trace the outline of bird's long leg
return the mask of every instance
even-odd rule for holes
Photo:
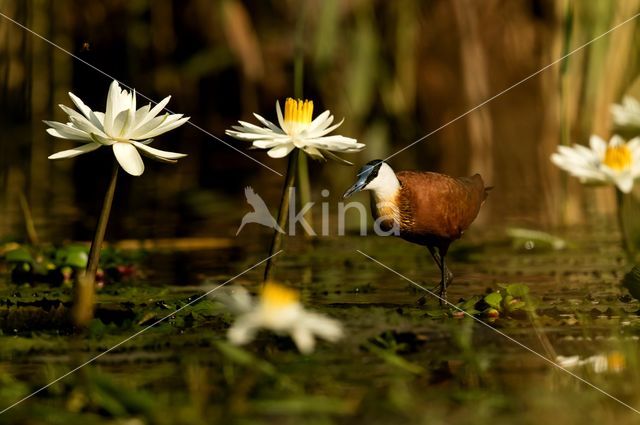
[[[438,268],[441,272],[442,274],[442,265],[440,256],[435,247],[428,245],[427,247]],[[431,292],[434,292],[437,288],[441,288],[442,284],[441,280],[438,284],[431,289]]]
[[[447,268],[445,263],[445,269],[444,273],[442,265],[443,263],[442,258],[440,254],[436,248],[432,246],[427,246],[430,253],[441,272],[441,277],[443,272],[449,284],[453,278],[453,275],[450,270]],[[432,289],[432,291],[437,288],[441,288],[444,282],[444,278],[442,278],[439,284]]]
[[[428,249],[430,253],[437,265],[440,270],[442,270],[442,262],[439,254],[435,247],[431,246],[427,246]]]
[[[441,276],[440,299],[440,305],[442,305],[446,302],[447,298],[447,288],[452,279],[453,275],[452,274],[447,267],[445,259],[445,255],[441,255]]]

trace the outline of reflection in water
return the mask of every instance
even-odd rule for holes
[[[625,368],[625,356],[620,352],[615,351],[607,353],[595,355],[583,358],[579,355],[569,356],[558,356],[555,361],[561,366],[570,369],[587,366],[592,369],[595,373],[601,373],[610,372],[617,373],[622,372]]]

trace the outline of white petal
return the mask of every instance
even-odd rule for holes
[[[252,313],[248,313],[239,317],[228,331],[228,338],[232,344],[239,345],[243,345],[253,340],[256,331],[259,327],[253,317]]]
[[[131,96],[131,107],[127,111],[127,118],[120,132],[121,137],[125,137],[126,138],[131,129],[135,126],[136,109],[135,108],[136,104],[135,89]]]
[[[148,104],[138,109],[135,113],[134,124],[132,128],[132,130],[134,130],[139,127],[139,126],[144,123],[142,121],[149,116],[150,104]]]
[[[149,115],[147,116],[147,120],[149,120],[156,117],[159,113],[163,111],[169,103],[170,99],[171,101],[171,96],[167,96],[159,102],[149,111]]]
[[[313,139],[313,144],[318,147],[323,149],[335,151],[346,152],[356,152],[360,151],[364,149],[365,145],[361,143],[357,143],[356,139],[349,138],[342,136],[336,135],[334,136],[327,136]]]
[[[290,143],[290,140],[286,139],[284,142],[280,140],[274,140],[268,139],[270,140],[257,140],[252,143],[252,147],[260,149],[269,149],[276,146],[280,145],[284,143]]]
[[[92,111],[89,107],[84,104],[82,100],[73,94],[73,93],[70,92],[68,93],[72,101],[87,119],[91,120],[91,115]]]
[[[601,181],[605,181],[609,180],[602,170],[594,165],[583,162],[579,162],[560,154],[552,154],[551,161],[560,168],[577,177]]]
[[[72,158],[79,155],[98,149],[101,145],[92,142],[92,143],[82,145],[78,147],[71,149],[59,152],[49,156],[48,158],[53,160],[58,159]]]
[[[640,103],[634,98],[629,96],[625,96],[621,104],[615,104],[611,106],[611,111],[614,123],[619,126],[640,126]]]
[[[262,127],[243,121],[238,121],[241,125],[240,127],[236,126],[232,127],[242,131],[255,133],[268,134],[285,134],[284,131],[275,127],[279,131],[274,131],[268,128]]]
[[[178,153],[167,151],[160,150],[135,141],[131,141],[131,144],[153,157],[172,160],[176,160],[187,156],[186,154]]]
[[[113,122],[116,116],[119,112],[117,103],[120,91],[120,87],[117,81],[115,79],[111,84],[109,88],[106,104],[104,123],[104,131],[108,134],[112,134],[111,130],[113,126]]]
[[[328,110],[322,113],[315,118],[308,126],[307,131],[313,132],[319,129],[324,129],[330,125],[333,121],[333,117]]]
[[[237,285],[225,289],[224,290],[210,295],[211,297],[219,300],[225,304],[234,314],[243,314],[249,312],[253,309],[254,305],[253,299],[249,292],[244,287]]]
[[[97,143],[103,145],[110,146],[116,143],[116,141],[111,138],[105,137],[102,136],[92,132],[91,136],[92,140]]]
[[[623,100],[623,104],[625,108],[633,112],[640,112],[640,102],[633,97],[631,96],[624,96]]]
[[[579,155],[584,158],[587,159],[595,158],[599,160],[600,158],[595,156],[595,152],[588,148],[582,145],[576,144],[573,148],[572,152],[575,154]]]
[[[131,94],[129,109],[131,110],[134,115],[135,115],[137,104],[136,96],[136,92],[135,88],[134,88]],[[131,122],[133,123],[133,119]]]
[[[95,117],[98,123],[100,123],[100,127],[103,131],[104,128],[104,124],[105,114],[102,112],[93,111],[92,113]]]
[[[93,132],[98,133],[102,133],[102,128],[101,124],[95,116],[94,114],[91,114],[92,120],[88,120],[85,116],[70,108],[62,104],[58,106],[69,116],[71,121],[80,129],[89,133]]]
[[[616,185],[619,189],[621,191],[624,193],[630,193],[633,187],[633,180],[632,176],[628,173],[624,173],[624,174],[619,176],[616,180]]]
[[[565,368],[572,368],[578,366],[580,362],[580,357],[576,355],[574,356],[557,356],[556,359],[556,363]]]
[[[301,326],[295,326],[291,333],[291,336],[297,347],[301,353],[306,354],[310,354],[314,349],[315,345],[315,341],[312,333],[307,329]]]
[[[134,129],[129,133],[130,138],[138,139],[139,140],[144,138],[139,136],[141,136],[159,127],[165,123],[171,116],[168,114],[167,114],[154,118],[146,122],[142,125],[136,126],[138,127]]]
[[[255,113],[253,115],[264,125],[270,130],[275,133],[278,134],[285,134],[283,130],[271,122],[267,120],[261,116]],[[240,123],[242,124],[241,120]]]
[[[241,127],[235,126],[235,130],[226,130],[225,134],[240,140],[278,140],[291,138],[284,134],[277,134],[272,132],[268,133],[263,132],[266,131],[270,131],[265,129],[261,132],[255,133],[257,132],[244,131]]]
[[[635,137],[627,142],[627,147],[631,150],[634,155],[639,152],[640,152],[640,137]]]
[[[273,158],[281,158],[287,156],[295,147],[293,143],[288,143],[283,145],[282,145],[275,147],[274,147],[267,152],[268,155]]]
[[[343,337],[343,332],[342,325],[336,320],[324,316],[320,314],[306,312],[299,321],[300,326],[303,326],[311,331],[315,334],[324,339],[331,342],[335,342]]]
[[[51,121],[42,121],[46,124],[52,128],[47,129],[47,132],[52,136],[69,140],[75,140],[90,141],[91,139],[90,135],[87,133],[74,127],[59,122]]]
[[[607,142],[605,141],[600,137],[596,135],[591,135],[589,143],[592,150],[597,156],[599,158],[604,158],[607,146]]]
[[[191,117],[186,117],[174,121],[169,123],[165,122],[160,126],[146,133],[142,134],[136,134],[135,139],[142,139],[153,138],[161,134],[165,133],[178,127],[182,125],[188,121]]]
[[[279,102],[277,99],[276,104],[276,109],[278,121],[280,128],[284,130],[284,128],[285,128],[283,115],[279,104]]]
[[[341,126],[344,121],[344,119],[332,126],[328,127],[324,127],[324,125],[312,131],[308,129],[307,134],[311,137],[321,137],[332,132],[340,126]],[[327,123],[330,123],[333,119],[333,117],[329,117],[332,119],[327,121]]]
[[[123,137],[125,130],[128,126],[127,123],[129,119],[129,110],[120,111],[114,120],[112,128],[108,135],[112,137]]]
[[[609,146],[611,146],[615,147],[624,145],[625,143],[624,139],[620,136],[616,134],[611,137],[609,144]]]
[[[325,159],[321,152],[316,148],[312,146],[306,146],[302,148],[304,152],[314,159],[317,160],[323,160]]]
[[[117,160],[123,169],[128,173],[134,176],[138,176],[142,174],[144,170],[144,164],[140,155],[136,149],[131,143],[118,143],[113,144],[113,151]]]
[[[164,109],[169,102],[172,96],[168,96],[154,106],[141,121],[136,123],[136,129],[140,128],[140,127],[154,118]]]

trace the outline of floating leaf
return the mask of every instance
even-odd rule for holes
[[[20,247],[9,251],[5,254],[5,261],[9,263],[26,263],[33,264],[36,262],[31,252],[28,248],[24,247]]]
[[[527,285],[521,284],[516,284],[518,283],[514,284],[510,284],[505,287],[506,292],[514,297],[527,297],[529,293],[530,289]]]
[[[518,248],[524,248],[529,250],[537,247],[556,250],[561,250],[566,249],[568,245],[565,240],[545,232],[530,229],[518,228],[510,228],[506,230],[507,235],[513,239],[514,246]]]
[[[494,292],[484,297],[484,301],[490,306],[494,308],[499,310],[503,299],[502,295],[498,292]]]
[[[82,269],[86,268],[88,261],[88,249],[85,245],[71,244],[56,250],[54,257],[54,261],[59,265],[64,266],[69,266],[75,268]]]

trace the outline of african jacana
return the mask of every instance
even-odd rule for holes
[[[477,174],[471,177],[460,177],[456,178],[434,172],[404,171],[395,172],[384,160],[374,160],[363,166],[359,172],[357,182],[345,192],[344,199],[357,191],[370,190],[372,213],[375,219],[380,219],[380,227],[384,230],[398,229],[400,238],[427,247],[441,272],[440,293],[440,303],[446,300],[447,287],[453,279],[453,275],[447,267],[445,259],[450,244],[461,237],[463,233],[475,219],[490,189],[485,187],[481,176]]]

